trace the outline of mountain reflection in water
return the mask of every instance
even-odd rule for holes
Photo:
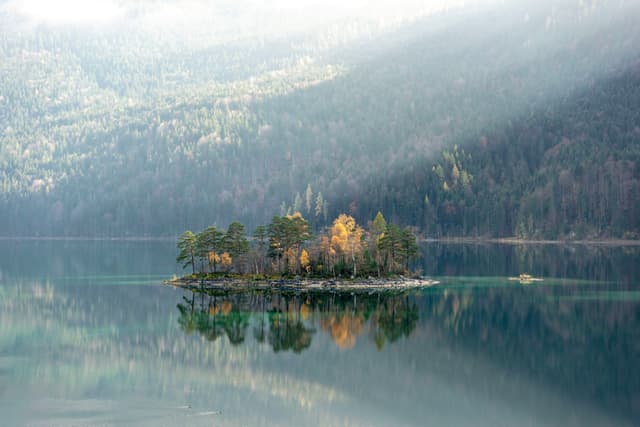
[[[267,345],[276,353],[289,351],[299,354],[311,348],[312,341],[324,333],[339,350],[365,350],[358,343],[368,346],[375,345],[378,351],[401,341],[402,336],[424,348],[443,348],[458,354],[473,354],[475,359],[488,361],[500,367],[506,375],[523,376],[610,410],[634,418],[638,416],[637,400],[640,396],[640,372],[636,368],[640,351],[640,305],[635,291],[611,290],[601,283],[581,281],[572,282],[550,279],[539,285],[522,285],[500,277],[488,280],[467,278],[462,280],[445,280],[442,286],[423,290],[398,293],[277,292],[273,291],[230,292],[199,290],[185,291],[178,306],[180,328],[188,334],[198,333],[212,342],[225,335],[232,346],[247,344],[250,339]],[[420,357],[434,365],[434,353]],[[454,379],[463,372],[449,372]],[[421,376],[419,369],[413,375]]]
[[[0,426],[81,426],[318,426],[337,425],[353,427],[420,426],[526,427],[541,426],[621,427],[640,424],[640,247],[571,246],[445,245],[436,244],[425,247],[424,273],[440,280],[439,286],[403,294],[257,293],[209,294],[161,285],[161,281],[175,273],[175,242],[112,242],[0,241]],[[523,285],[506,279],[525,272],[545,281]]]
[[[197,332],[210,341],[215,341],[224,334],[233,346],[245,343],[250,328],[253,339],[260,343],[267,342],[274,352],[290,351],[299,353],[309,348],[314,335],[319,331],[325,332],[339,348],[345,350],[353,348],[360,336],[373,341],[380,351],[387,343],[394,343],[401,337],[408,337],[416,328],[419,317],[419,310],[415,302],[409,299],[409,293],[375,293],[361,292],[347,293],[325,292],[282,292],[270,291],[224,292],[193,289],[177,306],[179,313],[178,323],[186,334]]]

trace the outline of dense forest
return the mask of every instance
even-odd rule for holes
[[[392,222],[416,228],[423,236],[514,236],[530,238],[640,237],[640,28],[636,24],[638,5],[626,1],[590,2],[565,0],[440,10],[386,22],[362,19],[345,25],[323,22],[311,32],[236,37],[194,32],[191,37],[136,28],[88,28],[47,24],[22,26],[7,9],[0,9],[0,236],[167,236],[213,224],[222,228],[239,219],[251,230],[278,214],[284,216],[300,211],[318,231],[340,212],[346,212],[363,225],[380,211]]]

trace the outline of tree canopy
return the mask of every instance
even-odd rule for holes
[[[212,226],[195,235],[191,232],[185,232],[178,241],[179,261],[186,261],[184,266],[192,266],[192,273],[198,272],[203,274],[218,273],[218,266],[223,269],[222,273],[234,272],[239,273],[318,276],[326,277],[337,276],[359,277],[375,274],[379,276],[409,273],[411,260],[416,258],[419,253],[415,235],[409,228],[401,229],[393,223],[388,225],[380,211],[367,230],[360,226],[352,216],[341,214],[334,220],[332,226],[319,231],[315,237],[311,234],[310,223],[297,211],[292,215],[273,217],[271,223],[255,227],[251,244],[245,235],[244,225],[234,221],[225,232]]]

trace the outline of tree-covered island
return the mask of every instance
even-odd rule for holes
[[[388,224],[380,211],[365,229],[351,216],[341,213],[331,225],[313,234],[311,224],[298,212],[290,215],[274,216],[269,224],[257,226],[249,239],[246,234],[244,225],[239,222],[232,222],[226,231],[212,225],[197,233],[186,231],[179,237],[177,244],[179,251],[177,261],[185,268],[190,268],[191,274],[169,283],[193,283],[208,284],[233,281],[289,284],[296,283],[335,284],[335,279],[347,279],[359,284],[374,283],[379,286],[388,283],[396,284],[410,274],[410,263],[419,253],[415,235],[410,228],[401,228],[393,224]],[[415,285],[431,285],[433,281],[417,279],[411,282]]]

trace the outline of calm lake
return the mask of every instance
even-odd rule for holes
[[[0,241],[0,426],[535,426],[631,426],[640,424],[640,247],[430,244],[423,247],[422,272],[441,281],[437,287],[405,293],[370,294],[290,293],[203,294],[164,286],[160,281],[180,272],[175,263],[176,249],[171,242]],[[522,272],[545,278],[543,283],[522,284],[507,279]]]

